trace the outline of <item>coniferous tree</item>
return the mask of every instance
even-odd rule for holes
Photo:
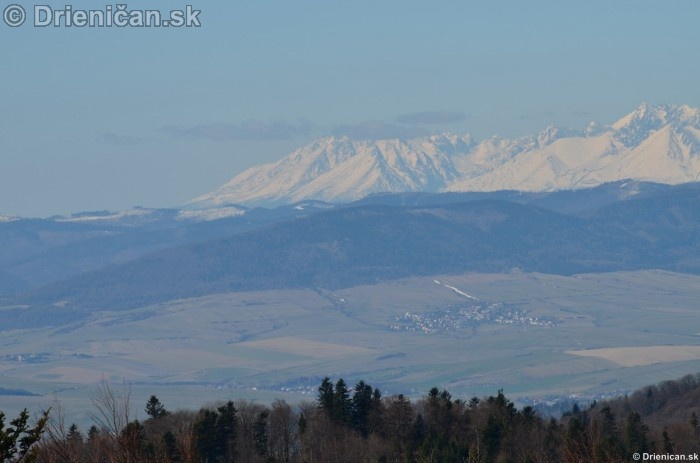
[[[305,413],[301,413],[298,422],[299,434],[303,436],[305,433],[308,425],[307,420],[304,414]]]
[[[232,401],[228,401],[225,405],[217,408],[219,415],[216,422],[216,433],[220,448],[225,461],[232,461],[234,456],[234,445],[236,433],[237,411]]]
[[[353,428],[359,432],[363,437],[367,437],[369,430],[369,421],[372,404],[372,387],[361,380],[355,387],[351,403],[351,418],[350,420]]]
[[[119,450],[121,461],[127,462],[138,461],[144,457],[145,453],[145,431],[143,425],[137,420],[135,420],[130,422],[121,430],[119,438],[120,446]]]
[[[145,407],[145,411],[150,418],[154,419],[158,419],[166,416],[170,414],[170,413],[155,395],[152,395],[149,399]]]
[[[574,403],[572,407],[572,409],[571,414],[574,416],[579,416],[581,412],[578,403]]]
[[[236,435],[236,431],[237,411],[232,401],[228,401],[227,403],[217,408],[216,411],[205,409],[201,411],[201,416],[194,428],[197,451],[204,463],[214,463],[224,461],[231,461],[234,457],[234,443]]]
[[[610,407],[606,405],[600,411],[602,418],[600,430],[600,444],[598,450],[599,456],[605,460],[618,460],[624,458],[624,453],[619,431],[615,416]]]
[[[375,433],[379,434],[382,430],[384,426],[383,422],[385,409],[381,393],[377,387],[373,390],[369,415],[368,420],[368,431],[371,435]]]
[[[472,397],[469,402],[468,405],[468,406],[470,409],[474,409],[479,405],[480,401],[480,399],[476,397]]]
[[[636,452],[643,453],[651,450],[647,436],[649,429],[642,421],[641,416],[636,412],[634,412],[629,414],[626,425],[625,432],[625,445],[627,449],[628,457],[631,458],[632,454]]]
[[[177,440],[175,436],[172,431],[166,431],[163,435],[163,445],[167,459],[171,462],[177,462],[181,461],[181,454],[177,444]]]
[[[219,416],[217,412],[212,410],[202,409],[201,416],[195,425],[194,429],[195,433],[197,452],[204,463],[217,463],[224,452],[224,447],[219,438],[217,430],[217,423]]]
[[[666,427],[664,427],[662,435],[663,442],[662,445],[662,451],[667,454],[673,454],[675,451],[675,447],[668,433],[668,431]]]
[[[103,446],[101,435],[100,431],[97,426],[93,425],[89,429],[87,434],[87,438],[86,449],[91,461],[97,462],[102,460]]]
[[[0,462],[13,462],[17,461],[30,462],[36,458],[35,446],[40,440],[49,417],[49,410],[44,411],[40,419],[32,426],[29,422],[29,414],[26,408],[16,418],[9,422],[9,426],[5,429],[5,414],[0,410]]]
[[[579,461],[575,458],[581,458],[581,461],[589,460],[593,460],[590,435],[584,423],[586,422],[584,415],[580,412],[577,416],[573,416],[568,422],[564,445],[562,447],[562,452],[568,461]]]
[[[485,461],[496,461],[496,457],[498,456],[501,446],[501,442],[504,436],[504,430],[503,422],[498,419],[495,415],[491,414],[488,417],[486,425],[481,433],[482,446],[485,456]]]
[[[329,377],[324,377],[318,389],[318,397],[317,401],[319,407],[327,413],[330,418],[334,415],[334,407],[335,403],[334,390],[333,385]]]
[[[550,418],[545,429],[545,432],[543,442],[543,454],[545,461],[555,462],[562,460],[561,455],[562,435],[560,427],[554,418]]]
[[[332,416],[336,422],[343,424],[349,424],[351,413],[350,414],[351,406],[350,393],[346,383],[341,377],[335,384],[334,395],[333,413]]]
[[[258,416],[253,426],[253,437],[255,450],[258,455],[263,456],[267,454],[268,446],[268,425],[267,421],[269,414],[268,410],[263,410]]]
[[[99,429],[94,425],[93,425],[89,428],[87,438],[88,436],[88,441],[91,441],[96,439],[99,437],[100,433]]]
[[[69,459],[72,461],[77,461],[82,450],[84,444],[83,437],[78,427],[75,423],[72,423],[67,432],[65,439],[65,443],[69,453]]]
[[[79,430],[77,425],[73,422],[69,428],[66,438],[69,442],[81,443],[82,445],[83,441],[83,437]]]

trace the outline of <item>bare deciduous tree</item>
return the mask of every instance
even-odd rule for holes
[[[124,381],[121,392],[115,391],[104,377],[97,385],[96,391],[90,396],[94,409],[90,414],[90,418],[100,430],[100,436],[108,446],[109,462],[132,463],[136,461],[137,449],[132,448],[131,439],[123,433],[130,421],[130,408],[131,386]]]
[[[71,427],[66,425],[65,416],[65,412],[61,403],[55,399],[51,408],[52,411],[48,418],[45,430],[45,438],[47,441],[42,449],[43,456],[42,460],[47,461],[59,461],[67,463],[77,463],[81,462],[82,442],[69,438]]]
[[[269,443],[271,453],[275,460],[281,463],[289,463],[294,452],[293,445],[295,439],[298,417],[294,412],[293,407],[283,400],[277,399],[272,403],[269,419]]]

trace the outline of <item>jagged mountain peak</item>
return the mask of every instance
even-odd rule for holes
[[[472,137],[438,133],[415,139],[353,140],[348,137],[325,137],[296,150],[278,162],[252,168],[240,174],[219,189],[194,199],[188,204],[204,207],[235,203],[276,205],[309,199],[317,199],[325,201],[340,201],[353,200],[369,194],[391,191],[433,191],[444,188],[461,175],[454,165],[453,158],[467,153],[474,143]]]
[[[670,124],[677,131],[689,126],[700,130],[700,111],[696,108],[692,108],[687,105],[673,105],[663,104],[655,106],[645,102],[640,105],[637,109],[612,124],[611,128],[616,131],[619,139],[627,146],[637,146],[653,133]]]
[[[569,128],[565,128],[550,124],[536,136],[538,147],[543,148],[561,138],[583,136],[582,132]]]
[[[613,124],[612,127],[618,134],[618,138],[628,147],[638,145],[652,133],[667,124],[668,108],[667,104],[654,107],[645,102],[640,105],[637,109]]]
[[[654,106],[647,102],[643,102],[633,111],[619,119],[610,126],[616,130],[620,130],[636,122],[642,121],[649,122],[655,122],[666,123],[666,116],[668,113],[669,105],[662,105]]]
[[[674,124],[688,126],[692,127],[696,129],[700,129],[700,109],[691,107],[687,105],[681,105],[674,108],[672,115],[672,121]]]
[[[538,145],[541,147],[547,146],[554,141],[560,136],[560,130],[556,125],[551,124],[544,129],[544,130],[539,133],[537,137]]]
[[[586,128],[584,132],[584,136],[591,137],[599,135],[604,132],[608,128],[595,121],[591,121]]]
[[[550,125],[537,134],[511,139],[495,136],[478,142],[468,135],[462,136],[438,132],[414,139],[354,140],[346,136],[322,138],[296,150],[277,162],[251,168],[235,177],[222,187],[190,202],[191,207],[213,207],[226,204],[269,205],[287,204],[309,199],[333,202],[355,200],[370,194],[391,192],[492,191],[506,189],[528,191],[545,191],[591,187],[607,182],[629,179],[675,184],[700,180],[700,110],[684,105],[652,105],[644,102],[632,112],[609,126],[592,123],[583,132]]]

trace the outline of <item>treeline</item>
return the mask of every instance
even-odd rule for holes
[[[93,425],[85,434],[74,424],[67,427],[59,404],[33,426],[28,425],[26,413],[5,428],[0,412],[0,462],[33,461],[44,463],[181,462],[196,463],[243,462],[257,463],[322,462],[479,462],[630,462],[635,453],[678,454],[700,453],[700,427],[697,414],[700,402],[700,374],[644,388],[626,397],[587,406],[585,410],[576,405],[560,419],[541,417],[529,406],[519,409],[500,391],[494,396],[467,400],[454,399],[448,391],[433,388],[422,398],[412,401],[402,395],[383,397],[379,390],[361,380],[352,388],[342,379],[323,378],[315,401],[293,406],[282,400],[276,400],[268,406],[247,401],[232,401],[204,407],[198,411],[168,411],[156,396],[151,396],[145,407],[148,418],[143,421],[130,419],[130,390],[116,391],[107,383],[100,383],[93,398]]]

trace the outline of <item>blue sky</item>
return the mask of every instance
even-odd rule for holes
[[[4,93],[0,105],[0,213],[41,216],[91,210],[175,206],[217,187],[249,166],[279,159],[293,149],[321,136],[346,133],[356,137],[406,136],[440,130],[483,138],[496,134],[509,138],[536,132],[552,123],[582,129],[592,120],[610,124],[643,102],[700,105],[699,2],[688,0],[669,2],[635,1],[326,1],[232,1],[162,0],[131,3],[128,8],[179,9],[189,4],[201,11],[202,28],[162,29],[35,28],[28,24],[13,29],[0,22],[0,81]],[[91,0],[71,3],[73,8],[104,9],[108,2]],[[35,3],[15,0],[31,14]],[[61,8],[70,1],[36,2]]]

